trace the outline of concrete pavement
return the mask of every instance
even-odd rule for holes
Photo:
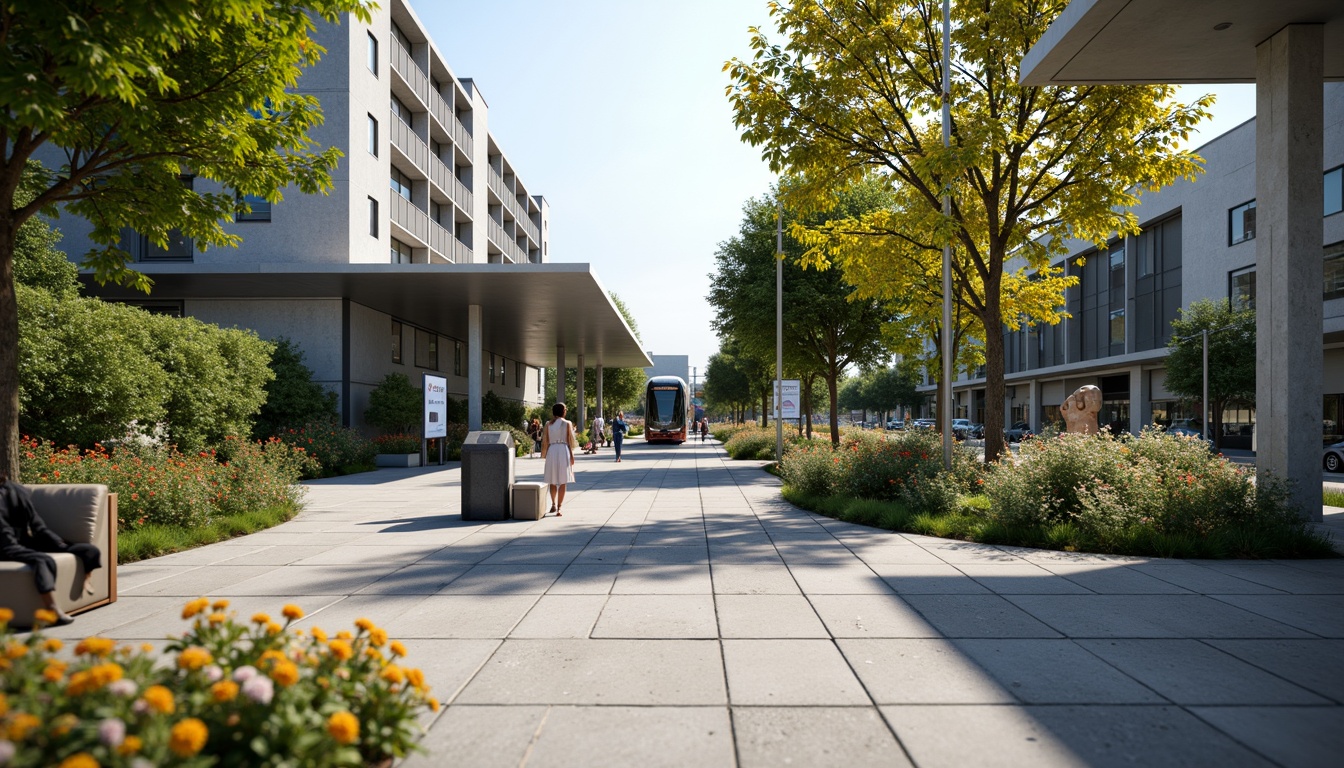
[[[655,448],[630,440],[624,463],[614,464],[610,450],[582,458],[562,517],[533,522],[465,523],[459,519],[459,466],[378,472],[311,483],[306,509],[296,520],[262,533],[121,568],[121,600],[51,634],[153,641],[180,629],[180,605],[199,595],[229,598],[242,617],[294,601],[309,613],[302,623],[335,630],[364,615],[404,641],[446,705],[422,742],[431,752],[405,762],[414,766],[1121,765],[1336,765],[1344,743],[1344,561],[1171,561],[995,547],[878,531],[801,512],[779,499],[778,481],[753,462],[730,462],[716,443]],[[540,478],[541,461],[520,459],[519,479]]]

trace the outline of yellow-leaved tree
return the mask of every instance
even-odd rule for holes
[[[768,3],[769,11],[783,43],[772,42],[765,31],[751,29],[754,57],[725,63],[732,82],[726,90],[744,140],[760,148],[773,169],[800,178],[792,205],[826,208],[831,191],[873,173],[893,188],[893,208],[795,235],[812,244],[814,261],[834,259],[846,272],[847,281],[879,296],[936,296],[941,301],[941,249],[950,241],[954,247],[954,298],[973,324],[965,331],[982,343],[986,373],[986,461],[994,461],[1003,448],[1005,354],[1003,332],[1026,322],[1059,322],[1066,279],[1050,267],[1068,236],[1104,244],[1110,237],[1138,230],[1129,210],[1141,189],[1153,190],[1200,172],[1199,158],[1179,146],[1193,126],[1208,116],[1209,96],[1187,105],[1174,103],[1170,86],[1021,87],[1017,82],[1018,63],[1067,4],[1067,0],[959,0],[952,3],[951,146],[944,150],[941,137],[941,3],[934,0],[794,0]],[[944,189],[952,192],[951,216],[941,213]]]

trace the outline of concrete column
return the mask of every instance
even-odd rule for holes
[[[596,404],[597,414],[602,416],[605,420],[607,417],[604,409],[603,394],[603,365],[600,363],[595,366],[596,390]]]
[[[566,366],[566,361],[565,348],[563,344],[557,344],[557,361],[556,366],[557,376],[556,387],[551,405],[564,402],[565,394]]]
[[[1040,430],[1040,419],[1039,415],[1040,407],[1041,388],[1037,380],[1033,379],[1027,384],[1028,392],[1028,406],[1026,409],[1026,421],[1034,433]]]
[[[1147,424],[1150,413],[1150,407],[1151,395],[1148,372],[1144,371],[1140,365],[1130,370],[1130,383],[1129,387],[1130,395],[1130,432],[1137,436]]]
[[[1269,474],[1293,483],[1293,498],[1308,519],[1321,521],[1321,469],[1323,338],[1322,286],[1323,198],[1323,26],[1316,24],[1293,24],[1285,27],[1257,46],[1256,231],[1257,275],[1257,474],[1262,481]]]
[[[482,379],[483,375],[482,364],[482,345],[481,306],[473,304],[468,306],[468,365],[467,369],[468,387],[468,429],[474,431],[482,429]]]
[[[584,355],[578,354],[576,364],[576,402],[571,409],[571,417],[574,421],[578,430],[582,431],[585,427],[585,418],[584,405],[585,399],[584,382],[585,376]]]

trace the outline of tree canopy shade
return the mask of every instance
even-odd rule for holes
[[[294,91],[300,74],[325,52],[311,37],[317,21],[337,22],[343,12],[369,19],[367,0],[222,0],[168,3],[161,0],[78,0],[58,3],[6,3],[0,12],[0,143],[5,152],[0,163],[0,473],[18,474],[17,310],[12,270],[17,228],[40,211],[55,215],[59,206],[92,222],[91,239],[100,246],[83,257],[99,281],[116,281],[148,289],[150,281],[126,267],[130,256],[117,245],[123,228],[132,228],[162,247],[174,229],[195,240],[198,247],[236,245],[238,241],[220,226],[239,209],[238,193],[279,200],[281,189],[290,185],[305,193],[326,192],[340,152],[313,146],[307,132],[322,120],[317,98]],[[44,147],[60,148],[65,161],[38,180],[35,196],[23,202],[15,197],[29,159]],[[214,181],[219,191],[199,193],[181,183],[185,175]]]
[[[851,364],[868,365],[886,356],[882,328],[894,318],[883,303],[872,298],[852,300],[854,290],[840,270],[808,269],[800,261],[804,248],[790,237],[785,242],[783,288],[783,337],[785,370],[805,380],[819,375],[827,384],[832,442],[839,444],[837,388],[845,368]],[[716,312],[714,326],[722,338],[731,338],[741,347],[736,356],[768,360],[766,399],[773,366],[776,341],[776,227],[777,207],[774,194],[746,202],[739,234],[720,244],[708,299]],[[815,224],[828,215],[858,216],[881,207],[886,200],[881,187],[862,180],[834,197],[835,207],[811,215]],[[786,221],[794,213],[785,207]],[[768,398],[761,407],[768,410]]]
[[[836,255],[844,269],[875,265],[861,274],[899,286],[928,286],[928,270],[917,254],[930,255],[953,243],[955,300],[978,320],[986,364],[986,459],[992,461],[1001,453],[1005,393],[1003,328],[1016,328],[1024,315],[1050,321],[1059,317],[1059,283],[1047,302],[1029,283],[1028,272],[1051,278],[1051,260],[1063,254],[1065,236],[1103,243],[1116,234],[1136,231],[1135,217],[1127,211],[1140,188],[1154,189],[1198,172],[1198,157],[1177,148],[1192,126],[1207,116],[1208,96],[1188,106],[1170,104],[1174,90],[1167,86],[1022,87],[1016,83],[1018,63],[1064,8],[1068,0],[998,0],[952,3],[951,148],[943,149],[941,138],[941,4],[935,0],[782,0],[769,6],[782,43],[772,42],[765,31],[752,30],[753,59],[727,61],[728,93],[743,140],[760,147],[774,170],[797,176],[803,182],[789,196],[822,209],[846,182],[876,173],[892,190],[893,206],[856,219],[844,234],[880,237],[883,247]],[[943,217],[941,198],[945,189],[952,191],[952,216]],[[1023,271],[1004,273],[1009,256],[1018,257]],[[850,280],[864,291],[879,291],[866,278]],[[1019,290],[1035,298],[1018,303]]]
[[[1237,402],[1254,408],[1256,392],[1256,318],[1254,308],[1233,309],[1227,300],[1213,301],[1207,299],[1194,302],[1180,311],[1180,317],[1172,323],[1172,336],[1168,344],[1170,352],[1166,360],[1165,387],[1187,401],[1203,401],[1204,372],[1202,331],[1209,330],[1208,380],[1211,434],[1217,447],[1221,448],[1223,411]]]

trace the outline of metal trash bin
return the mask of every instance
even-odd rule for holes
[[[515,448],[512,433],[507,431],[474,431],[468,433],[462,447],[461,488],[461,516],[463,520],[497,521],[509,519],[511,512],[511,488],[514,483],[514,468]]]

